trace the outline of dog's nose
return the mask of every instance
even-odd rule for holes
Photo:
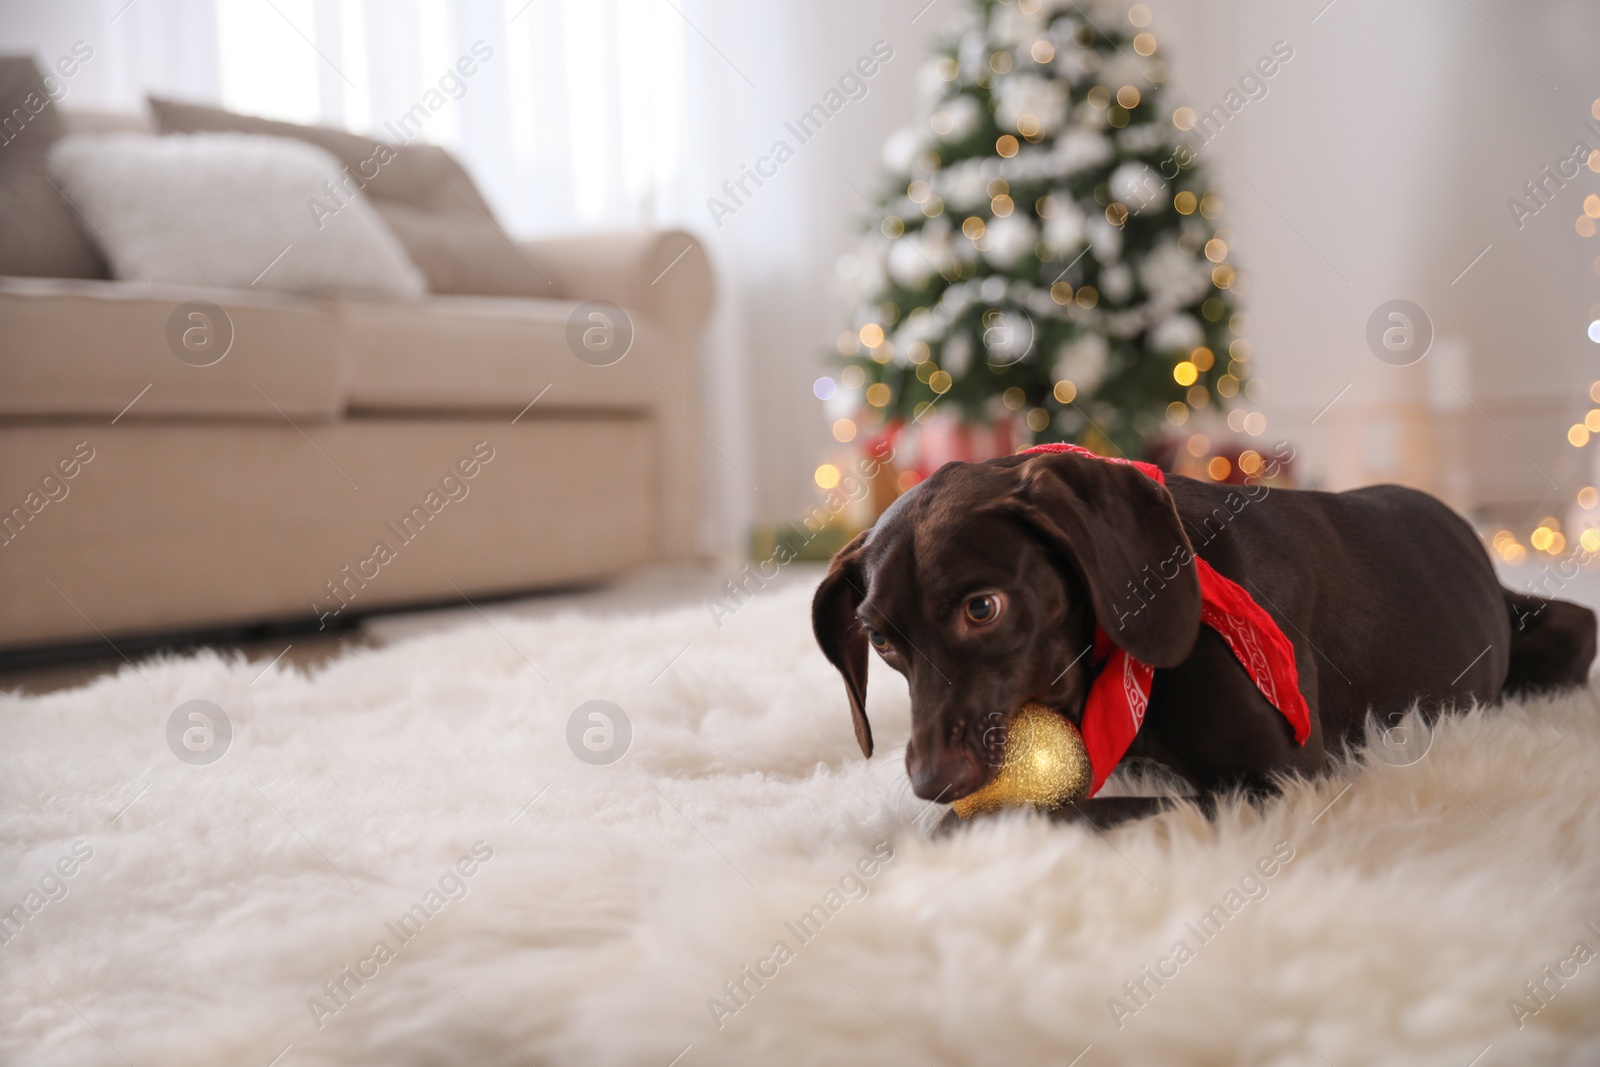
[[[925,800],[948,803],[972,793],[983,785],[984,770],[976,754],[964,747],[951,747],[924,757],[915,750],[908,750],[908,770],[915,794]]]

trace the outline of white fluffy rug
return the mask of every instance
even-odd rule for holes
[[[1590,691],[1445,721],[1415,765],[1357,764],[1341,778],[1296,786],[1265,811],[1232,810],[1212,824],[1185,810],[1101,835],[1018,816],[935,842],[920,834],[897,747],[906,739],[907,697],[898,678],[874,675],[870,702],[883,746],[870,763],[856,752],[841,685],[810,640],[806,588],[769,589],[717,629],[703,607],[649,617],[518,620],[507,615],[345,657],[309,675],[204,656],[147,663],[73,692],[4,700],[0,827],[7,859],[0,905],[25,912],[0,949],[0,1061],[19,1064],[479,1064],[1210,1064],[1596,1064],[1600,1046],[1600,707]],[[632,719],[632,750],[610,767],[581,763],[565,741],[569,713],[595,697],[616,701]],[[210,767],[179,762],[164,737],[171,711],[191,698],[216,701],[233,721],[232,749]],[[397,922],[421,904],[403,941]]]

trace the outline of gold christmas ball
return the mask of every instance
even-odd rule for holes
[[[1029,702],[1018,712],[1008,729],[1001,768],[997,776],[979,791],[953,802],[952,807],[962,819],[1003,808],[1029,806],[1047,810],[1087,797],[1094,773],[1081,734],[1069,720],[1041,703]]]

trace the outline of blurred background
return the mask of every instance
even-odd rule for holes
[[[483,594],[601,576],[650,559],[713,560],[724,570],[769,557],[778,543],[819,556],[944,459],[983,459],[1037,440],[1072,440],[1224,481],[1259,475],[1272,456],[1280,484],[1331,489],[1395,480],[1436,493],[1477,522],[1516,585],[1583,562],[1600,547],[1589,433],[1600,430],[1595,361],[1600,334],[1600,85],[1592,64],[1600,7],[1576,1],[1424,0],[1398,8],[1372,0],[1173,0],[1136,4],[963,0],[741,4],[694,0],[66,0],[50,3],[0,2],[0,54],[77,60],[51,100],[63,112],[147,114],[150,96],[394,141],[420,99],[443,92],[414,137],[446,148],[472,176],[492,217],[514,241],[624,233],[689,235],[708,266],[709,318],[687,324],[680,377],[651,385],[694,429],[670,462],[685,465],[686,534],[565,575],[484,576]],[[473,75],[440,82],[466,55],[478,56]],[[1586,577],[1565,575],[1562,595],[1585,596]],[[513,413],[538,389],[530,387],[498,404]],[[587,498],[575,489],[562,507],[582,514]]]

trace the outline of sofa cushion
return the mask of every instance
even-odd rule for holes
[[[62,117],[32,57],[0,56],[0,275],[82,278],[107,278],[107,266],[86,235],[76,210],[50,182],[46,166],[47,154],[63,134]]]
[[[62,279],[0,278],[0,416],[89,416],[110,421],[126,410],[120,424],[155,417],[246,417],[273,420],[325,420],[339,417],[345,404],[337,317],[322,300],[254,291]],[[222,309],[222,315],[199,304],[202,300]]]
[[[508,241],[471,177],[451,153],[439,146],[414,141],[396,145],[344,131],[245,116],[221,109],[150,97],[150,105],[162,133],[233,131],[296,138],[316,144],[340,160],[352,182],[370,197],[428,281],[430,290],[439,293],[544,297],[552,295],[550,283]]]
[[[547,267],[512,243],[495,225],[477,224],[396,200],[374,200],[375,207],[427,279],[429,291],[440,294],[496,296],[555,296],[554,287]]]
[[[58,182],[94,224],[94,232],[118,279],[300,292],[363,291],[410,297],[424,293],[426,284],[391,231],[359,192],[342,198],[324,192],[340,177],[340,166],[330,154],[301,140],[230,133],[152,137],[136,134],[80,135],[60,141],[49,162]]]
[[[679,375],[653,365],[667,357],[665,336],[650,320],[632,316],[632,342],[624,357],[609,366],[596,366],[578,359],[569,343],[569,324],[580,305],[574,301],[439,296],[409,305],[349,298],[336,304],[349,365],[348,404],[352,412],[441,410],[518,412],[549,386],[539,405],[541,413],[562,408],[637,410],[659,406],[660,398],[650,385],[652,375],[675,382]]]

